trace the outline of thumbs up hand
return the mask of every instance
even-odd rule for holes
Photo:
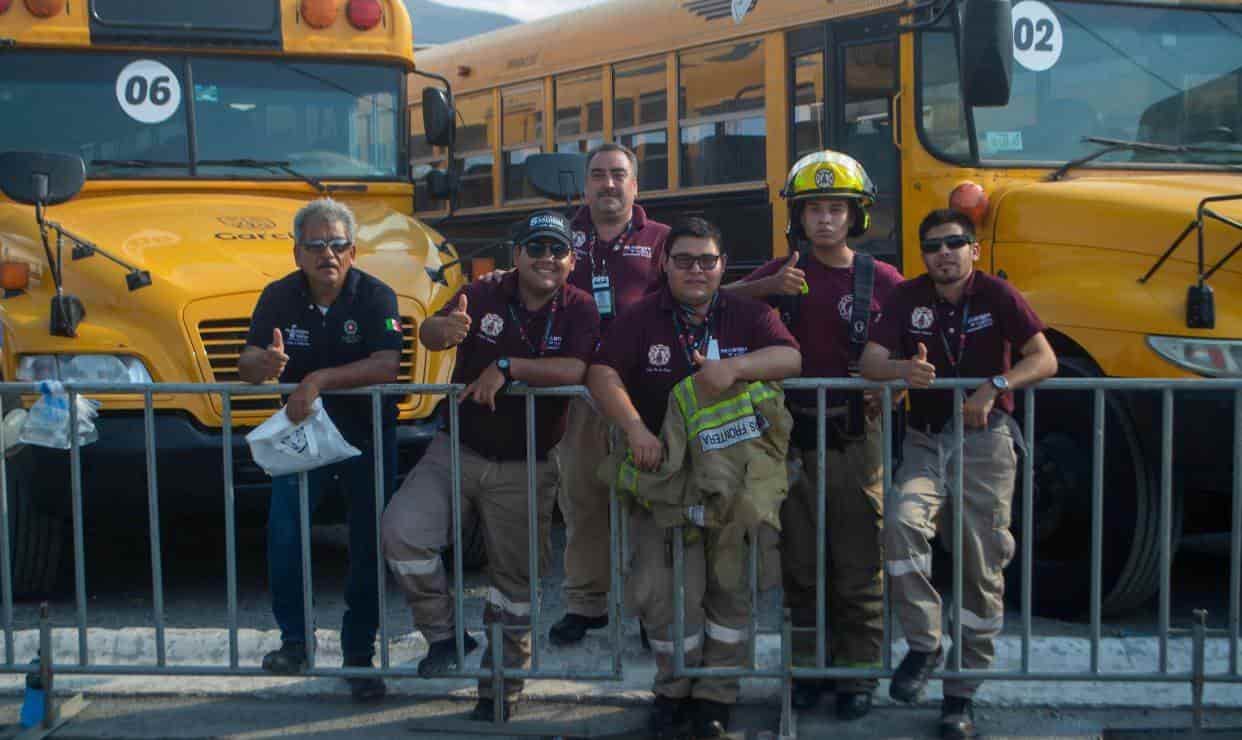
[[[461,343],[469,334],[472,324],[472,320],[468,312],[468,300],[466,295],[463,293],[458,296],[457,306],[446,317],[449,321],[447,338],[451,346],[455,346]]]
[[[274,328],[272,342],[264,351],[261,358],[261,366],[266,380],[274,380],[280,377],[289,359],[288,355],[284,351],[284,343],[280,328]]]
[[[800,256],[795,250],[781,269],[769,278],[771,287],[770,294],[789,295],[798,295],[805,292],[807,286],[805,278],[805,272],[797,267]]]
[[[928,361],[928,353],[925,344],[920,342],[917,346],[916,356],[906,362],[903,377],[910,386],[916,388],[927,388],[935,380],[936,374],[935,366]]]
[[[710,360],[704,357],[698,350],[693,350],[692,358],[699,371],[694,376],[696,394],[702,399],[714,398],[722,394],[738,380],[736,371],[729,359],[715,360]]]

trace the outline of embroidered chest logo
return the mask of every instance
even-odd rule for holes
[[[841,297],[837,306],[839,315],[842,320],[849,321],[851,317],[854,298],[852,294],[846,294]]]
[[[285,343],[288,346],[303,347],[309,347],[311,343],[309,330],[300,328],[295,324],[286,329],[285,334]]]
[[[648,358],[649,364],[655,367],[666,367],[671,359],[671,351],[669,345],[660,344],[656,344],[649,347]]]
[[[965,329],[965,333],[973,333],[987,328],[993,326],[994,322],[992,313],[985,313],[968,317]]]
[[[502,333],[504,326],[504,320],[498,315],[494,313],[487,313],[480,322],[480,327],[483,333],[487,336],[494,339]]]
[[[587,238],[586,232],[579,230],[574,230],[572,235],[573,245],[576,251],[581,251],[584,249]]]
[[[915,307],[911,315],[911,326],[918,330],[925,331],[929,329],[934,322],[934,311],[930,308],[925,306]]]
[[[352,344],[357,343],[362,339],[358,332],[358,324],[354,319],[345,320],[343,327],[344,333],[342,339],[343,343]]]
[[[627,245],[622,252],[623,256],[630,257],[638,257],[648,259],[652,258],[653,249],[651,246],[631,245]]]
[[[547,340],[546,349],[549,352],[558,351],[561,347],[564,339],[560,336],[549,336]]]

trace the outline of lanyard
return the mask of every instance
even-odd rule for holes
[[[545,329],[541,344],[537,347],[531,341],[526,329],[526,324],[522,319],[519,313],[516,301],[511,301],[508,306],[511,319],[517,327],[522,341],[537,358],[541,358],[546,351],[551,335],[560,297],[559,290],[552,300],[547,316]],[[537,317],[532,313],[531,320]]]
[[[952,368],[955,377],[960,377],[959,366],[962,361],[966,344],[967,328],[969,316],[970,304],[969,297],[963,304],[961,325],[957,341],[956,354],[951,348],[949,340],[946,336],[943,327],[939,333],[945,351],[947,360]]]
[[[697,326],[682,321],[681,315],[686,310],[680,305],[675,307],[673,313],[673,321],[680,345],[686,358],[687,364],[692,368],[696,367],[693,357],[693,351],[704,352],[704,348],[709,345],[711,336],[711,326],[714,319],[718,295],[713,298],[702,324]]]
[[[602,244],[593,223],[591,229],[589,240],[588,251],[591,263],[592,275],[606,275],[608,266],[607,256],[611,253],[617,253],[624,247],[628,245],[630,238],[634,231],[632,220],[627,223],[625,228],[607,247],[597,263],[596,248]]]

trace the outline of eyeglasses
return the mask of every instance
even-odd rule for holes
[[[336,239],[326,240],[322,239],[302,242],[301,246],[309,252],[317,253],[321,253],[328,249],[337,254],[341,254],[349,250],[353,245],[352,240],[341,238],[334,238]]]
[[[550,252],[552,257],[557,260],[563,259],[568,255],[570,250],[569,246],[558,242],[554,243],[536,242],[526,244],[522,247],[528,256],[532,259],[540,259],[546,256]]]
[[[720,261],[722,255],[716,254],[705,254],[699,255],[677,254],[670,257],[671,261],[677,269],[687,271],[692,270],[695,263],[704,271],[709,271],[716,268]]]
[[[955,234],[939,238],[926,239],[921,242],[921,249],[923,253],[934,253],[940,250],[941,246],[946,246],[953,250],[958,249],[974,242],[972,238],[965,235]]]

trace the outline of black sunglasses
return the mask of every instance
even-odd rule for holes
[[[970,237],[965,235],[956,234],[938,238],[926,239],[921,242],[921,249],[923,253],[934,253],[940,250],[941,246],[946,246],[953,250],[972,244],[974,240]]]
[[[670,255],[670,259],[676,268],[680,270],[691,270],[696,263],[702,271],[708,271],[715,269],[721,259],[721,255],[717,254],[690,255],[685,254]]]
[[[570,250],[569,246],[559,242],[549,244],[544,242],[533,242],[524,245],[523,248],[528,256],[533,259],[541,259],[550,252],[553,258],[559,260],[563,259],[569,254]]]
[[[337,254],[341,254],[349,250],[353,245],[352,240],[341,238],[326,240],[322,239],[302,242],[301,246],[309,252],[321,253],[328,249]]]

